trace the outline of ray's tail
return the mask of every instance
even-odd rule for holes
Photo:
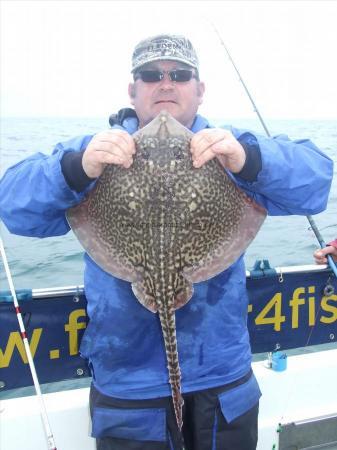
[[[169,380],[171,387],[174,409],[178,427],[181,431],[183,422],[182,415],[182,410],[184,402],[181,393],[181,373],[178,358],[175,321],[175,314],[173,306],[168,305],[168,308],[159,308],[158,312],[161,324],[163,334],[166,353],[169,376]]]

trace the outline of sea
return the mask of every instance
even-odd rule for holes
[[[5,247],[15,289],[30,288],[47,288],[83,284],[83,249],[71,231],[65,236],[41,239],[18,236],[9,233],[4,224],[0,222],[0,232]],[[109,128],[108,118],[2,118],[1,123],[0,156],[0,177],[11,166],[37,152],[49,155],[57,143],[66,141],[72,137],[87,134],[93,134]],[[319,245],[306,216],[283,216],[281,217],[268,217],[257,236],[248,249],[245,256],[247,270],[252,268],[256,260],[268,260],[272,267],[314,264],[313,253]],[[335,162],[333,181],[327,209],[313,218],[326,243],[336,238],[337,232],[337,120],[285,120],[265,119],[271,135],[286,134],[292,139],[310,139]],[[215,119],[211,122],[217,125],[228,124],[260,134],[265,134],[257,119]],[[0,290],[8,290],[8,284],[2,263],[0,260]],[[45,391],[54,390],[48,386]],[[24,393],[30,393],[29,389]]]

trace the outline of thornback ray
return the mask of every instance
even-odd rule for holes
[[[178,358],[175,321],[175,310],[186,304],[193,295],[193,283],[206,280],[218,274],[230,266],[245,250],[257,233],[265,218],[266,211],[238,188],[216,158],[208,162],[200,168],[194,168],[190,151],[190,143],[193,133],[163,110],[154,120],[133,135],[137,147],[132,166],[126,169],[116,165],[107,166],[93,189],[82,203],[66,211],[68,222],[87,253],[102,269],[114,276],[132,283],[132,290],[142,305],[154,313],[158,312],[163,334],[169,378],[178,426],[182,428],[182,413],[181,376]]]

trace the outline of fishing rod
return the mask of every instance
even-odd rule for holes
[[[39,381],[37,375],[26,332],[22,317],[21,310],[17,298],[11,274],[8,263],[6,254],[1,236],[0,237],[0,251],[4,266],[8,282],[13,300],[22,338],[28,361],[29,366],[33,380],[36,393],[37,397],[39,400],[41,417],[47,440],[48,450],[57,450],[55,445],[54,438],[50,426],[49,422],[46,408],[41,391]]]
[[[221,44],[224,48],[227,55],[236,72],[243,87],[263,127],[267,136],[272,137],[257,107],[235,63],[219,32],[215,26],[213,22],[211,23],[219,39]],[[321,247],[322,248],[327,247],[322,237],[314,220],[311,215],[307,215],[306,217],[309,222],[312,229]],[[337,279],[337,267],[331,256],[327,254],[328,264],[336,277]]]

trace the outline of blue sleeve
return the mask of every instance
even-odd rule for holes
[[[319,213],[326,208],[333,175],[333,161],[322,152],[309,140],[303,140],[291,141],[287,136],[283,135],[271,138],[255,135],[261,154],[261,168],[255,181],[250,182],[238,176],[234,176],[238,185],[260,204],[266,208],[269,215],[310,215]],[[234,136],[238,138],[247,131],[232,129]]]
[[[65,211],[82,200],[86,191],[79,193],[69,187],[63,175],[60,162],[64,154],[71,151],[80,151],[87,146],[92,136],[76,138],[56,146],[51,156],[38,153],[22,161],[8,169],[0,181],[0,217],[11,233],[25,236],[42,237],[59,236],[67,233],[70,229],[65,216]]]

